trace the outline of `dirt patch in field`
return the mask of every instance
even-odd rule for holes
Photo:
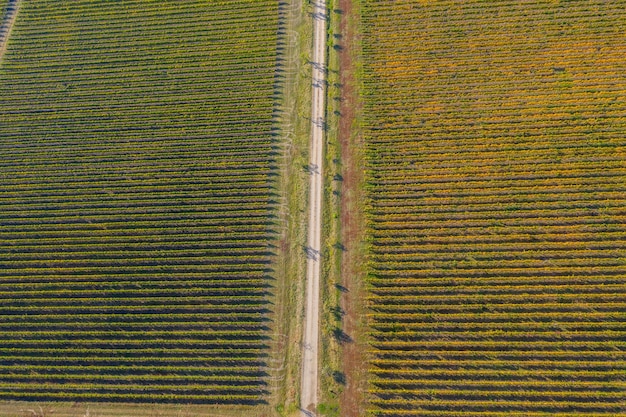
[[[341,196],[341,240],[345,249],[342,259],[341,273],[343,290],[341,298],[341,307],[343,311],[343,331],[353,342],[343,344],[343,370],[345,381],[345,386],[340,399],[341,403],[342,415],[348,417],[358,417],[364,415],[363,387],[366,368],[364,364],[360,339],[357,334],[362,325],[360,300],[361,296],[359,262],[362,231],[362,216],[359,205],[362,176],[359,165],[359,157],[355,154],[361,147],[361,137],[352,130],[358,110],[358,99],[354,77],[355,67],[353,60],[354,46],[357,40],[350,21],[353,17],[352,0],[340,0],[339,5],[341,41],[339,50],[341,95],[339,126],[339,138],[341,146],[342,174],[343,178]]]

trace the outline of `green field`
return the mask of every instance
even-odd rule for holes
[[[270,348],[274,323],[273,266],[276,206],[274,192],[278,135],[275,120],[279,50],[279,3],[270,0],[170,1],[37,0],[23,2],[0,67],[0,360],[0,399],[248,404],[267,403]]]
[[[626,386],[626,66],[624,56],[626,13],[623,2],[401,1],[389,2],[362,0],[363,126],[367,157],[366,178],[369,255],[368,297],[370,414],[377,416],[610,416],[625,415]]]

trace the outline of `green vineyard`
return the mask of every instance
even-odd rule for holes
[[[375,416],[613,416],[626,414],[626,75],[625,46],[626,9],[623,2],[451,1],[362,1],[363,63],[363,121],[367,157],[366,182],[369,256],[368,291],[369,353],[369,412]]]
[[[275,156],[278,137],[274,121],[280,46],[278,2],[268,0],[176,1],[23,0],[0,69],[0,400],[153,402],[259,404],[267,401],[268,348],[272,330],[272,276]]]

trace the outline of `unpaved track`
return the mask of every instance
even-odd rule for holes
[[[318,401],[318,378],[319,334],[320,277],[321,247],[321,226],[322,204],[323,174],[323,144],[325,136],[326,53],[326,25],[327,13],[325,0],[315,0],[313,4],[313,12],[314,26],[313,30],[312,79],[312,100],[310,162],[309,168],[310,176],[310,185],[308,239],[306,251],[307,259],[305,314],[304,323],[301,386],[301,415],[306,416],[314,416]]]
[[[2,20],[0,23],[0,57],[1,59],[6,49],[6,44],[17,15],[18,10],[19,8],[20,0],[9,0],[7,7],[7,13],[2,16]]]

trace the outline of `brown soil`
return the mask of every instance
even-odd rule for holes
[[[341,307],[344,311],[343,330],[353,341],[343,345],[343,371],[346,383],[340,399],[341,403],[342,415],[348,417],[358,417],[364,415],[363,390],[365,369],[360,338],[357,334],[361,326],[360,287],[359,271],[360,241],[362,234],[362,218],[359,209],[359,189],[361,182],[361,174],[358,164],[358,157],[354,154],[360,147],[361,138],[353,133],[352,128],[358,108],[358,100],[354,78],[355,68],[353,60],[353,46],[356,41],[355,34],[349,23],[352,13],[352,0],[339,0],[340,16],[341,48],[340,53],[340,71],[341,97],[339,127],[339,140],[341,145],[342,175],[343,179],[341,195],[341,241],[345,249],[342,258],[341,274],[342,278],[342,286],[346,288],[341,297]]]

